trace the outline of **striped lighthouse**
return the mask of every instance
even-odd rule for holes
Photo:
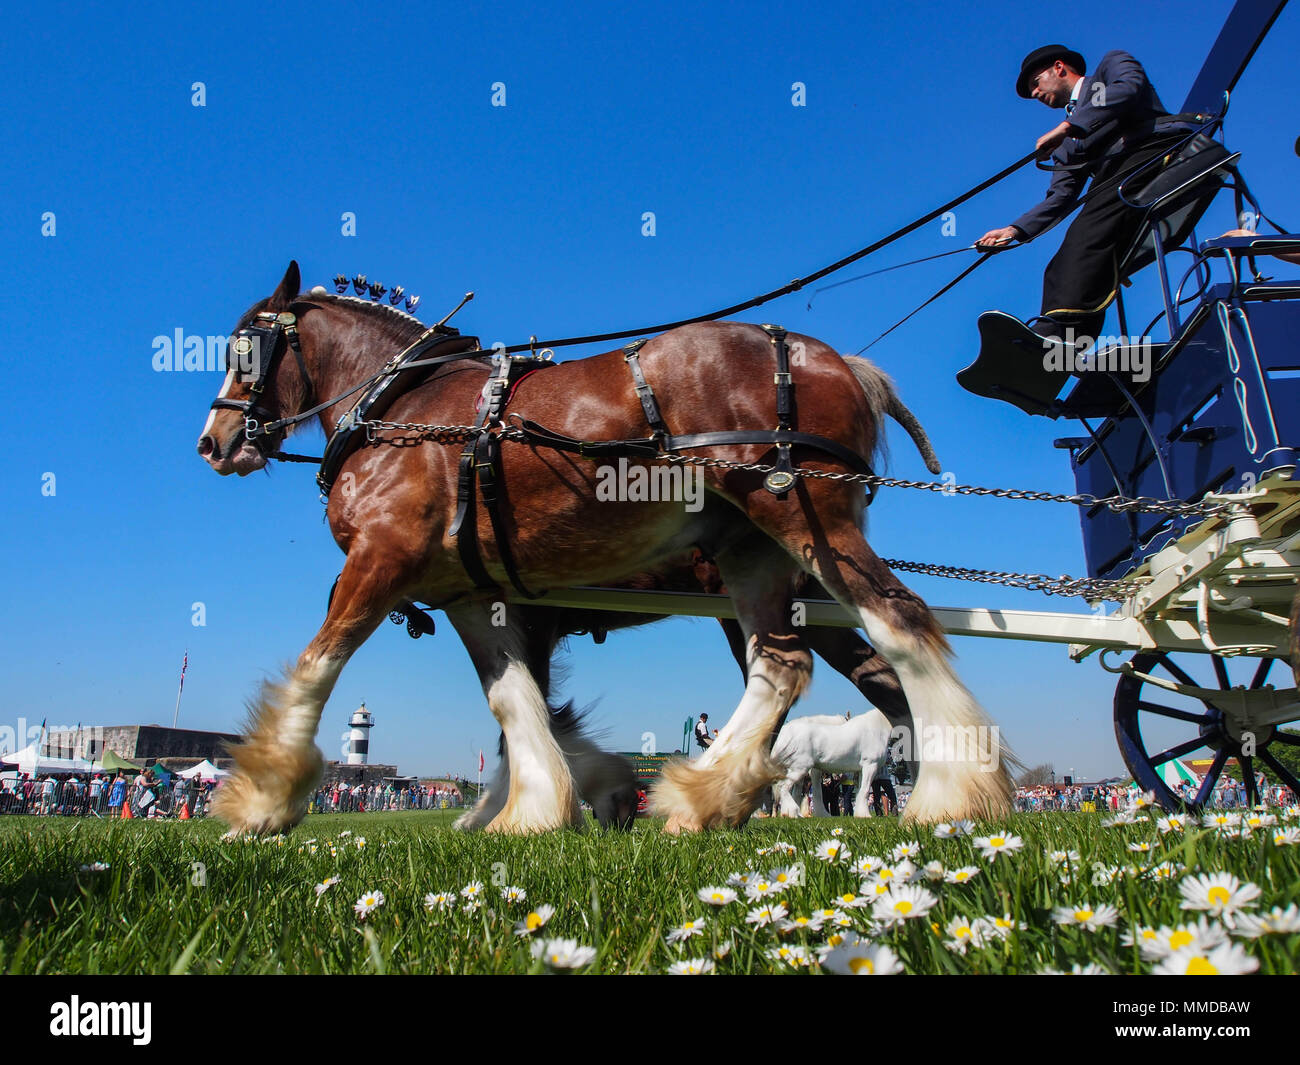
[[[368,758],[368,734],[374,723],[373,716],[367,709],[364,700],[361,705],[353,714],[351,718],[347,757],[347,765],[366,765]]]

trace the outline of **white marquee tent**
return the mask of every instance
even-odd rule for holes
[[[0,756],[0,760],[5,766],[30,775],[75,773],[90,774],[95,770],[91,762],[80,758],[58,758],[40,754],[37,742],[33,742],[21,750],[13,754]]]

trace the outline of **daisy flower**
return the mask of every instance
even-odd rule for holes
[[[732,887],[739,888],[745,888],[756,878],[757,874],[750,870],[730,874],[727,879],[727,884]]]
[[[873,900],[852,892],[846,892],[834,898],[837,906],[853,909],[857,909],[871,904]]]
[[[1300,911],[1294,903],[1284,910],[1276,906],[1267,914],[1255,915],[1242,913],[1238,919],[1238,927],[1234,934],[1247,938],[1258,938],[1267,934],[1291,934],[1300,932]]]
[[[697,892],[697,898],[704,903],[715,906],[724,906],[736,901],[739,897],[734,889],[727,887],[706,886]]]
[[[1084,964],[1074,963],[1069,973],[1051,968],[1041,970],[1040,975],[1110,975],[1109,971],[1098,965],[1093,963]]]
[[[891,853],[895,862],[912,859],[920,856],[920,845],[915,841],[907,841],[894,847]]]
[[[509,886],[501,888],[501,898],[508,902],[522,902],[526,900],[526,893],[525,889],[515,886]]]
[[[1136,814],[1133,810],[1126,810],[1118,813],[1103,822],[1103,827],[1116,827],[1135,824],[1138,820]]]
[[[667,973],[671,975],[701,975],[713,972],[715,968],[715,961],[705,958],[694,958],[676,962],[669,966]]]
[[[1274,814],[1254,812],[1243,817],[1242,821],[1243,829],[1254,829],[1277,826],[1277,818]]]
[[[823,918],[813,915],[807,916],[802,915],[784,920],[780,926],[780,930],[784,933],[802,930],[819,931],[823,923]]]
[[[777,885],[777,890],[782,891],[787,888],[804,884],[804,873],[800,865],[786,867],[778,867],[771,870],[768,875],[770,881]]]
[[[825,840],[817,846],[814,855],[817,859],[830,863],[841,861],[846,861],[851,857],[851,853],[846,849],[841,841],[837,839]]]
[[[995,861],[999,854],[1010,854],[1022,848],[1024,843],[1020,837],[1008,834],[997,834],[987,837],[975,837],[973,841],[975,845],[981,849],[981,856],[991,862]]]
[[[779,945],[766,951],[765,955],[769,960],[782,962],[796,968],[807,967],[811,965],[813,961],[812,955],[806,947],[796,946]]]
[[[1139,810],[1156,805],[1156,800],[1154,791],[1148,791],[1137,796],[1133,804],[1133,809]]]
[[[81,865],[79,871],[84,872],[101,872],[109,870],[111,863],[96,861],[91,863]]]
[[[819,963],[824,963],[827,957],[838,948],[861,941],[855,933],[850,932],[833,932],[828,935],[825,943],[815,949],[816,956]]]
[[[476,898],[467,900],[461,908],[463,913],[468,914],[473,914],[483,908],[483,903],[481,899]]]
[[[358,917],[363,919],[386,902],[382,891],[375,890],[363,894],[354,905],[354,909]]]
[[[1291,846],[1300,844],[1300,828],[1293,826],[1276,830],[1272,837],[1274,845],[1279,846]]]
[[[1230,831],[1238,826],[1241,821],[1240,815],[1234,812],[1224,811],[1217,811],[1206,814],[1203,818],[1202,823],[1203,827],[1216,829],[1222,832]]]
[[[957,834],[954,828],[951,824],[945,822],[941,822],[935,826],[933,833],[935,838],[942,839],[952,838]]]
[[[981,937],[986,942],[993,938],[1004,940],[1008,938],[1011,932],[1020,928],[1019,924],[1007,913],[1000,917],[993,915],[982,917],[975,921],[973,928]]]
[[[327,879],[322,882],[315,885],[315,893],[318,899],[332,886],[340,882],[340,878],[336,876]]]
[[[452,892],[427,893],[423,901],[427,911],[431,912],[435,910],[442,911],[450,910],[456,903],[456,897]]]
[[[1164,861],[1153,867],[1145,874],[1149,879],[1158,880],[1171,880],[1176,877],[1181,870],[1181,867],[1170,861]]]
[[[979,875],[981,871],[978,867],[967,866],[946,872],[944,876],[945,882],[953,884],[961,884],[969,882],[971,879]]]
[[[353,834],[351,830],[344,830],[339,833],[339,838],[343,838],[351,836]]]
[[[715,945],[712,950],[713,958],[717,960],[723,960],[730,954],[734,946],[734,942],[729,939],[720,942]]]
[[[842,837],[844,831],[841,827],[837,827],[831,830],[831,836],[837,838]]]
[[[1157,960],[1168,957],[1180,950],[1190,949],[1202,954],[1228,940],[1227,933],[1221,926],[1209,923],[1203,916],[1196,924],[1180,925],[1174,928],[1163,926],[1157,930],[1141,929],[1137,937],[1126,937],[1131,939],[1135,938],[1142,956],[1150,960]]]
[[[822,962],[823,968],[831,972],[846,975],[893,975],[902,973],[903,969],[896,954],[887,946],[860,941],[835,948]]]
[[[1095,861],[1091,878],[1093,886],[1105,886],[1115,883],[1123,875],[1119,865],[1106,865]]]
[[[1172,814],[1166,818],[1159,818],[1157,821],[1157,828],[1162,835],[1168,834],[1172,832],[1176,832],[1180,833],[1184,831],[1186,826],[1186,817],[1176,814]]]
[[[1234,926],[1234,915],[1246,908],[1254,908],[1262,890],[1253,883],[1240,881],[1232,874],[1220,872],[1190,876],[1180,882],[1179,890],[1184,899],[1180,905],[1183,910],[1203,910],[1221,918],[1230,929]]]
[[[583,967],[591,963],[597,954],[595,948],[590,946],[581,946],[573,939],[554,938],[548,940],[535,942],[530,950],[534,959],[541,959],[547,967],[554,969],[574,969]]]
[[[358,850],[364,849],[367,844],[367,841],[365,837],[357,837],[354,842]]]
[[[751,901],[772,896],[780,893],[781,887],[766,877],[757,877],[745,885],[745,894]]]
[[[882,859],[873,855],[862,855],[852,864],[851,868],[854,873],[861,877],[868,877],[884,864]]]
[[[965,954],[968,947],[972,945],[978,947],[983,945],[983,940],[977,923],[973,925],[968,919],[962,916],[952,918],[945,930],[950,938],[944,942],[945,948],[957,953]]]
[[[780,922],[788,915],[788,910],[782,902],[774,905],[764,905],[751,909],[747,914],[745,921],[760,928]]]
[[[1119,918],[1118,909],[1105,903],[1094,910],[1088,902],[1072,907],[1060,907],[1053,910],[1052,917],[1055,922],[1064,926],[1081,927],[1089,931],[1096,931],[1101,928],[1115,924]]]
[[[1132,842],[1127,845],[1127,849],[1132,852],[1139,853],[1147,853],[1151,851],[1152,843],[1145,841]]]
[[[471,900],[475,900],[480,898],[484,887],[483,883],[479,881],[472,881],[460,890],[461,897]]]
[[[1046,852],[1050,861],[1054,865],[1062,865],[1067,863],[1076,864],[1081,860],[1078,852],[1073,850],[1067,851],[1062,851],[1058,850]]]
[[[928,881],[936,882],[941,881],[945,878],[946,872],[942,862],[936,860],[927,863],[921,868],[922,876]]]
[[[923,887],[912,885],[897,885],[877,900],[873,908],[873,917],[886,925],[898,924],[907,920],[922,917],[938,902],[937,897]]]
[[[1194,947],[1186,947],[1171,954],[1153,968],[1152,975],[1245,975],[1258,970],[1259,962],[1250,956],[1237,943],[1225,943],[1207,950],[1199,950]]]
[[[520,921],[514,925],[514,934],[520,937],[529,936],[541,929],[554,916],[555,910],[553,906],[544,904],[531,911]]]
[[[671,944],[683,942],[692,937],[702,935],[705,923],[703,917],[686,921],[682,925],[671,930],[665,938],[667,943]]]

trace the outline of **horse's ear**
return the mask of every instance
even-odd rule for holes
[[[290,303],[298,296],[300,288],[300,273],[298,263],[294,259],[290,263],[282,280],[268,302],[267,309],[277,311],[287,309]]]

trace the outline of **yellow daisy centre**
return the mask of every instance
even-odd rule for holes
[[[827,941],[830,946],[837,946],[843,942],[845,938],[842,934],[836,933],[829,936]]]
[[[530,912],[527,916],[525,923],[527,928],[531,931],[541,927],[543,922],[540,915],[536,912]]]
[[[868,957],[857,957],[849,960],[848,965],[849,969],[855,974],[875,974],[875,968],[873,962]]]
[[[886,880],[895,877],[895,872],[891,869],[885,868],[880,870],[878,875],[880,880]]]
[[[954,932],[954,937],[960,939],[971,935],[971,929],[967,926],[960,926]]]
[[[1145,940],[1153,941],[1157,939],[1157,935],[1153,929],[1144,929],[1141,934],[1141,937]]]
[[[1074,911],[1075,920],[1081,923],[1086,922],[1094,916],[1094,911],[1085,908]]]
[[[905,915],[910,913],[914,908],[913,904],[910,900],[904,899],[896,902],[894,906],[895,912]]]
[[[1188,964],[1185,974],[1190,975],[1219,975],[1218,969],[1209,962],[1208,958],[1201,956],[1195,956]]]
[[[994,918],[994,926],[1001,928],[1011,928],[1011,922],[1005,918]]]
[[[969,878],[969,874],[963,871],[960,871],[955,874],[955,880],[958,882],[965,882]]]
[[[997,847],[1001,847],[1005,845],[1005,837],[998,836],[994,837],[991,837],[989,841],[992,846]]]
[[[1207,900],[1211,903],[1218,905],[1225,905],[1230,899],[1230,894],[1226,888],[1216,885],[1209,890],[1207,894]]]
[[[717,892],[711,893],[711,900],[715,902],[719,902],[723,901],[724,897],[723,893]]]
[[[1185,930],[1179,930],[1172,934],[1169,941],[1169,945],[1172,950],[1176,950],[1193,941],[1193,935]]]

